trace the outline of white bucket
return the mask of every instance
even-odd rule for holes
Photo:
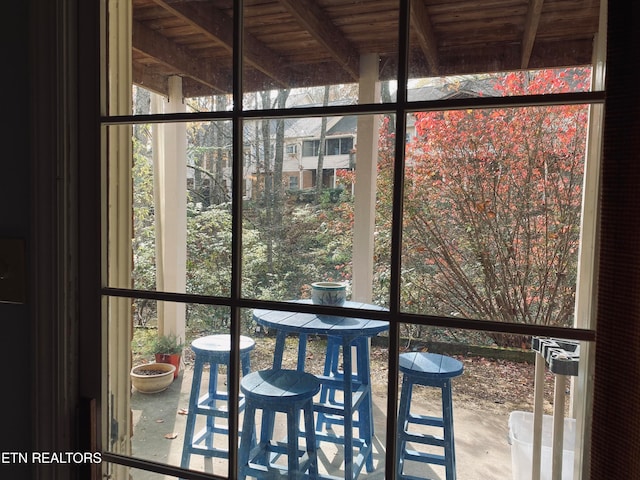
[[[509,438],[511,446],[513,480],[531,480],[533,452],[533,413],[520,411],[512,411],[509,418]],[[574,455],[576,430],[575,419],[565,417],[564,422],[563,445],[562,480],[573,480]],[[552,461],[553,417],[548,415],[543,415],[542,440],[541,465],[540,480],[552,480]]]

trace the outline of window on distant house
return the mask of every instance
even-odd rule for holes
[[[340,139],[340,153],[341,155],[345,155],[350,154],[353,149],[353,137],[345,137]]]
[[[303,141],[302,156],[305,157],[318,156],[319,152],[320,140],[309,140],[307,141]]]
[[[329,156],[342,155],[346,155],[350,154],[353,148],[353,137],[343,137],[339,138],[330,138],[325,141],[325,154]],[[319,153],[320,140],[303,141],[303,156],[317,156]]]
[[[340,141],[339,137],[334,139],[327,139],[326,142],[326,154],[329,155],[339,155],[340,153]]]

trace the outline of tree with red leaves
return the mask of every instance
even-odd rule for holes
[[[416,135],[406,146],[403,252],[403,304],[407,310],[436,315],[543,325],[571,326],[573,318],[588,110],[584,104],[515,108],[454,110],[415,113]],[[563,72],[551,71],[510,73],[501,77],[494,87],[505,95],[537,94],[582,89],[588,84],[589,70],[577,69]],[[380,189],[391,184],[390,152],[381,144]],[[388,146],[393,138],[384,125],[380,141]],[[379,200],[384,202],[391,197],[380,190]]]

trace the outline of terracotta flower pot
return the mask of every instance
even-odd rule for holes
[[[174,374],[174,379],[178,377],[179,373],[180,367],[181,354],[165,354],[155,353],[155,361],[158,363],[165,363],[170,364],[176,367]]]
[[[135,389],[142,393],[157,393],[163,391],[172,383],[174,378],[175,366],[167,363],[150,363],[133,367],[130,373],[131,382]]]

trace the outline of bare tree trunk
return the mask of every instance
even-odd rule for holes
[[[277,120],[276,125],[274,162],[273,177],[274,187],[273,210],[274,208],[273,224],[274,236],[276,242],[280,243],[283,229],[284,182],[283,175],[284,153],[285,131],[285,120],[281,118]],[[287,98],[289,94],[289,90],[284,89],[279,91],[276,101],[277,107],[281,109],[285,107]]]
[[[285,130],[285,124],[284,119],[278,119],[276,124],[274,166],[273,172],[274,182],[274,205],[276,208],[276,214],[280,213],[279,212],[284,194],[283,172],[284,154]],[[279,109],[285,108],[287,98],[289,94],[289,90],[279,90],[276,101]],[[281,221],[281,216],[277,215],[276,220]]]
[[[226,185],[224,177],[225,146],[227,142],[224,122],[220,124],[213,122],[216,126],[215,151],[214,175],[210,185],[210,196],[215,203],[218,204],[228,201],[228,196],[226,190]],[[220,111],[225,111],[227,106],[227,98],[223,95],[219,95],[217,109]]]
[[[263,143],[265,179],[264,193],[265,211],[265,221],[264,226],[266,230],[267,262],[269,272],[273,271],[273,246],[274,242],[273,225],[273,220],[274,187],[273,183],[274,179],[271,163],[272,162],[271,145],[271,136],[270,119],[262,119],[261,123],[262,139]],[[270,93],[264,90],[261,94],[263,108],[270,108]]]
[[[326,116],[322,117],[320,139],[319,143],[318,158],[316,174],[316,202],[319,201],[323,185],[323,163],[325,151],[325,145],[327,121]],[[327,106],[329,101],[329,86],[325,85],[324,91],[323,106]]]

